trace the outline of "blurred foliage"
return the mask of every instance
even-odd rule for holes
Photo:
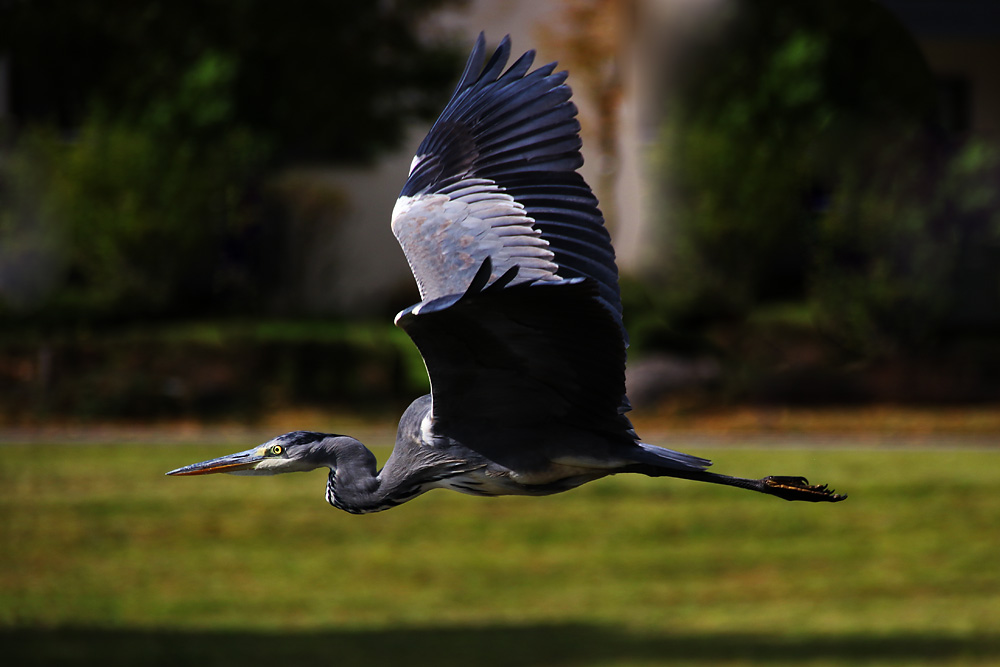
[[[386,322],[332,322],[328,320],[232,320],[120,325],[109,330],[84,333],[77,330],[39,336],[37,331],[0,332],[0,423],[31,424],[62,417],[81,419],[147,419],[184,417],[258,419],[277,410],[300,405],[348,406],[353,410],[404,409],[413,396],[426,393],[428,382],[423,362],[404,331]]]
[[[203,107],[196,114],[202,121],[228,114],[233,122],[267,138],[278,155],[347,161],[367,158],[397,143],[410,120],[433,115],[454,79],[458,52],[446,45],[424,44],[418,30],[426,13],[461,0],[395,0],[388,2],[330,2],[311,0],[277,3],[266,0],[204,0],[195,4],[163,0],[0,0],[0,51],[10,54],[13,114],[18,118],[52,122],[65,130],[74,130],[90,113],[95,101],[114,110],[115,117],[128,122],[149,118],[151,108],[166,103],[165,90],[180,97],[179,105]],[[229,99],[202,102],[198,87],[221,77],[229,79]]]
[[[30,0],[0,3],[0,53],[9,54],[14,139],[6,149],[0,145],[0,313],[7,318],[60,322],[232,314],[260,314],[272,303],[283,272],[280,248],[290,245],[291,226],[279,215],[266,179],[286,165],[321,159],[327,162],[361,162],[396,144],[413,118],[431,116],[453,79],[458,55],[447,46],[426,45],[417,38],[421,15],[454,0],[414,0],[384,3],[299,2],[287,6],[261,1],[184,4],[163,1]]]
[[[809,296],[814,300],[819,324],[849,347],[863,353],[883,355],[919,351],[956,337],[1000,333],[1000,150],[986,142],[970,140],[948,150],[919,135],[872,149],[863,168],[844,172],[826,215],[820,217]]]
[[[226,245],[242,235],[250,225],[243,198],[267,153],[267,143],[244,128],[227,125],[225,97],[204,89],[195,99],[184,90],[175,98],[151,104],[148,118],[136,124],[114,120],[97,111],[84,121],[74,142],[65,142],[50,127],[38,126],[23,133],[16,155],[20,167],[35,174],[37,187],[33,215],[21,224],[22,233],[26,226],[40,245],[21,247],[21,252],[49,255],[44,267],[61,272],[60,286],[44,304],[55,312],[85,318],[130,315],[195,313],[216,302],[225,289],[226,267],[218,265],[225,256]],[[225,71],[212,70],[218,63],[209,58],[190,74],[191,87],[224,84]],[[202,137],[172,130],[179,121],[205,132]]]
[[[731,327],[776,304],[803,303],[815,327],[861,358],[918,351],[964,329],[1000,332],[1000,284],[997,150],[983,139],[950,135],[937,121],[936,86],[915,43],[898,22],[877,4],[859,1],[798,3],[764,0],[741,3],[727,30],[703,49],[667,113],[658,159],[668,186],[663,198],[671,217],[662,227],[670,257],[651,272],[654,308],[675,330],[702,331],[722,323]],[[648,324],[651,337],[665,328]]]

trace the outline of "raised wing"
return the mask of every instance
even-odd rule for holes
[[[393,213],[392,228],[405,253],[424,301],[465,292],[487,257],[492,264],[491,282],[515,266],[519,268],[513,283],[585,278],[592,280],[598,301],[610,311],[619,329],[619,340],[624,338],[614,252],[594,195],[576,170],[582,163],[577,113],[564,72],[556,72],[554,63],[529,72],[535,53],[528,51],[504,71],[512,47],[506,37],[485,66],[485,39],[480,35],[454,94],[420,146]]]

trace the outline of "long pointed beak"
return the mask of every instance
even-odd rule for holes
[[[261,446],[249,450],[185,466],[171,471],[165,474],[175,476],[200,475],[218,473],[234,473],[254,469],[258,463],[264,459]]]

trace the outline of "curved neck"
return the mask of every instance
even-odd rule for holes
[[[428,485],[413,480],[420,478],[404,474],[409,470],[405,464],[401,465],[397,447],[382,471],[376,471],[377,462],[373,453],[356,439],[343,437],[339,439],[334,449],[325,453],[322,464],[330,468],[326,491],[326,500],[335,507],[353,514],[364,514],[386,510],[410,500],[428,490]],[[432,482],[434,478],[427,478],[425,482]]]
[[[332,506],[350,513],[358,514],[369,513],[389,508],[385,505],[380,481],[376,471],[376,458],[370,450],[357,440],[344,438],[337,445],[331,457],[323,463],[330,468],[326,492],[326,499]]]
[[[435,482],[468,466],[451,458],[435,448],[421,446],[422,424],[431,407],[430,395],[415,400],[401,418],[395,445],[391,454],[382,471],[376,471],[377,462],[372,452],[356,439],[342,436],[323,447],[322,458],[315,459],[316,464],[329,466],[330,472],[327,487],[327,501],[336,508],[355,514],[361,514],[382,511],[409,501],[434,487]]]

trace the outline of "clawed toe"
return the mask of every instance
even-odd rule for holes
[[[830,502],[838,502],[847,498],[847,494],[838,494],[828,488],[827,484],[815,485],[809,485],[807,478],[796,476],[770,476],[762,479],[762,487],[760,491],[791,501]]]

